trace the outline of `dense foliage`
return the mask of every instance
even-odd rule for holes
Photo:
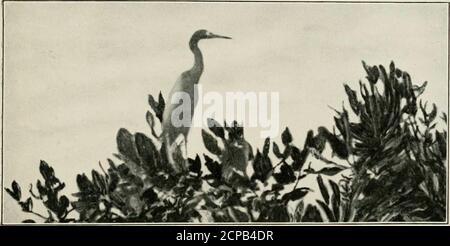
[[[25,212],[39,216],[46,222],[322,222],[381,221],[444,221],[446,217],[446,146],[447,132],[437,130],[437,121],[441,120],[447,124],[447,116],[443,113],[439,120],[437,108],[434,104],[430,106],[418,99],[425,89],[426,83],[421,86],[414,85],[409,74],[397,68],[391,63],[388,71],[382,66],[369,66],[363,63],[367,76],[367,82],[361,82],[357,91],[344,84],[350,109],[336,110],[335,127],[328,129],[322,126],[308,132],[303,146],[294,146],[292,133],[286,128],[281,135],[282,143],[276,143],[267,138],[261,148],[254,149],[244,138],[244,129],[235,122],[221,125],[213,119],[209,119],[209,129],[202,130],[202,139],[209,154],[176,160],[187,167],[185,172],[175,173],[168,163],[165,144],[160,141],[157,129],[161,121],[165,103],[161,93],[157,101],[149,95],[149,104],[152,110],[147,112],[146,119],[150,127],[150,134],[138,133],[133,134],[124,128],[117,133],[118,163],[108,159],[108,168],[100,167],[101,171],[92,170],[91,175],[81,174],[77,175],[78,192],[70,199],[61,193],[65,185],[56,177],[53,169],[44,160],[39,164],[43,180],[39,180],[29,190],[31,196],[23,197],[20,186],[14,181],[6,190]],[[33,209],[33,200],[42,202],[47,214],[39,214]],[[312,177],[318,189],[314,190],[304,179]],[[305,199],[310,193],[316,193],[312,201]],[[311,162],[321,163],[320,168],[312,168]],[[326,147],[332,150],[327,156]]]

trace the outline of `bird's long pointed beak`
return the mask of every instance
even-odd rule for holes
[[[233,39],[231,37],[219,35],[213,34],[212,35],[211,33],[210,38],[216,38],[229,39]]]

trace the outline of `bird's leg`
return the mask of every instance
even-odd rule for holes
[[[172,165],[174,164],[174,161],[172,155],[174,148],[174,144],[170,143],[168,135],[166,135],[165,138],[167,144],[166,146],[166,150],[169,163]]]
[[[178,159],[177,157],[178,162],[177,162],[179,169],[184,170],[188,167],[188,163],[187,146],[187,140],[183,135],[179,135],[175,140],[174,145],[176,145],[176,152]],[[181,146],[184,145],[184,147]]]
[[[185,159],[187,159],[187,139],[182,135],[180,135],[177,139],[177,146],[179,150],[182,154],[182,157]],[[184,145],[183,147],[181,146]]]
[[[182,167],[186,169],[184,170],[188,170],[189,166],[188,155],[187,145],[188,141],[186,135],[184,138],[184,154],[183,156],[185,161],[184,162],[184,167]]]
[[[182,138],[178,137],[175,141],[171,143],[168,136],[166,136],[166,142],[168,143],[167,152],[168,159],[169,163],[178,174],[184,170],[183,163],[185,159],[183,156],[181,145]]]

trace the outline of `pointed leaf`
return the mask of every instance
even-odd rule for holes
[[[92,181],[96,189],[102,193],[104,193],[106,190],[106,185],[107,184],[103,183],[101,176],[97,171],[93,170],[91,171],[92,175]]]
[[[281,184],[288,184],[293,182],[296,181],[295,173],[294,172],[291,166],[287,165],[288,164],[283,164],[282,166],[281,164],[280,172],[272,174],[277,182]]]
[[[273,142],[273,152],[276,157],[280,159],[284,158],[283,154],[280,151],[279,146],[275,143],[277,142]]]
[[[337,174],[343,170],[345,169],[345,168],[338,166],[334,166],[332,167],[326,167],[317,171],[316,172],[316,173],[325,175],[330,176],[336,175]]]
[[[304,165],[308,157],[309,153],[307,148],[306,148],[301,151],[296,147],[294,145],[291,150],[291,157],[293,160],[294,161],[292,165],[293,169],[297,171],[300,171]]]
[[[222,169],[220,164],[216,161],[215,161],[205,154],[204,153],[205,165],[212,175],[213,178],[217,180],[220,180],[222,176]]]
[[[201,162],[200,158],[197,153],[195,160],[190,158],[189,157],[188,161],[190,165],[189,166],[189,171],[194,172],[192,173],[200,174],[201,172]]]
[[[270,138],[266,138],[264,143],[263,150],[262,154],[265,156],[268,156],[270,147]]]
[[[326,204],[329,204],[329,200],[330,196],[329,195],[328,190],[323,181],[323,177],[322,179],[321,175],[319,175],[317,176],[317,180],[322,196],[323,197]]]
[[[352,109],[355,113],[355,114],[359,115],[360,111],[360,104],[358,100],[356,91],[352,90],[347,84],[344,84],[344,86],[348,99],[350,105]]]
[[[211,118],[208,118],[207,121],[208,126],[211,131],[218,137],[222,138],[223,139],[225,138],[224,129],[217,121]]]
[[[342,140],[341,140],[334,134],[330,132],[324,127],[319,127],[318,132],[319,130],[319,134],[322,134],[327,140],[331,147],[333,151],[339,158],[343,159],[347,159],[349,155],[346,143]]]
[[[147,111],[146,116],[146,120],[151,129],[153,129],[155,125],[154,118],[153,114],[149,111]]]
[[[320,207],[321,207],[323,211],[324,209],[325,214],[327,215],[328,221],[333,222],[337,222],[337,220],[336,220],[332,210],[328,207],[328,205],[324,203],[324,202],[320,200],[316,200],[316,201]]]
[[[69,207],[70,203],[69,199],[64,195],[59,198],[59,215],[60,217],[64,215],[65,213],[66,215],[67,209]]]
[[[11,185],[11,189],[7,188],[5,189],[10,196],[17,201],[20,201],[21,197],[21,189],[17,182],[14,180]]]
[[[287,146],[288,145],[292,142],[293,139],[291,134],[288,128],[286,126],[286,128],[283,132],[281,138],[282,136],[282,140],[283,144]]]
[[[331,187],[333,191],[332,199],[331,199],[334,216],[338,221],[340,217],[340,198],[341,200],[339,185],[334,182],[331,179],[329,182]]]
[[[443,112],[441,118],[446,124],[448,120],[447,119],[447,115],[444,111],[444,114]]]
[[[254,173],[252,179],[258,179],[262,182],[266,181],[269,175],[272,170],[272,164],[269,158],[265,156],[262,155],[258,149],[254,159],[253,158],[252,166],[253,164]]]
[[[164,112],[165,106],[165,101],[163,97],[161,92],[160,91],[158,98],[158,108],[159,112]]]
[[[208,151],[218,156],[222,154],[222,151],[218,145],[218,143],[216,139],[210,134],[203,129],[202,130],[202,138],[205,146]]]
[[[27,212],[31,212],[33,208],[33,202],[31,197],[29,197],[25,202],[21,202],[22,211]]]
[[[434,121],[437,115],[437,109],[436,104],[433,103],[433,107],[432,110],[428,116],[428,120],[430,123]]]
[[[52,181],[54,180],[54,176],[55,174],[53,168],[48,165],[49,164],[42,160],[41,160],[39,168],[40,170],[41,175],[43,176],[44,180],[48,181]]]
[[[152,140],[142,133],[136,133],[135,136],[135,142],[138,154],[142,160],[144,168],[151,173],[155,173],[156,171],[156,161],[158,157],[158,151]]]
[[[303,188],[297,188],[291,192],[287,193],[283,195],[282,200],[287,201],[295,201],[301,199],[307,195],[310,190],[311,189],[307,188],[301,187]]]
[[[119,152],[121,154],[137,164],[139,164],[139,160],[136,152],[137,152],[135,148],[134,143],[133,135],[127,130],[123,128],[122,128],[118,131],[116,139]]]

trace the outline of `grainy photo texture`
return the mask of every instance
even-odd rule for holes
[[[446,223],[448,211],[447,117],[448,101],[448,4],[367,3],[363,4],[344,3],[118,2],[25,2],[4,1],[3,6],[2,222],[7,223],[140,223],[167,222],[198,223],[243,222],[262,223],[289,222],[298,224],[323,223]]]

